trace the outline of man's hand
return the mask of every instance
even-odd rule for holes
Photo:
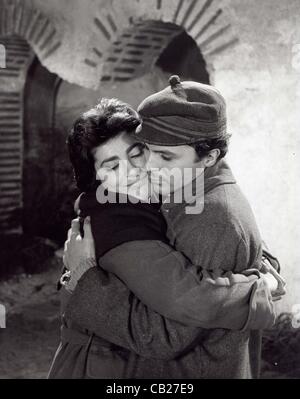
[[[284,279],[282,277],[275,269],[268,260],[269,259],[264,258],[262,264],[262,269],[260,270],[263,274],[263,277],[267,283],[272,295],[273,300],[279,300],[286,292],[286,288],[285,290],[286,283]]]
[[[72,222],[71,228],[68,232],[68,238],[65,243],[63,261],[64,264],[70,273],[70,280],[65,284],[65,288],[70,291],[74,290],[79,280],[86,271],[90,268],[96,266],[95,251],[94,240],[92,234],[89,216],[84,221],[83,231],[84,229],[84,237],[81,237],[80,230],[80,224],[79,219],[74,219]]]

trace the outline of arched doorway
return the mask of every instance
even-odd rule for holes
[[[106,85],[115,86],[145,76],[156,66],[162,70],[167,74],[179,74],[184,79],[191,79],[208,83],[209,79],[205,61],[199,47],[195,41],[182,27],[172,23],[167,23],[162,21],[150,20],[134,22],[118,36],[111,46],[106,57],[104,59],[101,79],[100,90]]]
[[[48,236],[49,230],[49,222],[51,226],[54,218],[53,209],[56,205],[55,169],[56,157],[56,143],[57,139],[54,127],[54,117],[57,91],[60,83],[60,78],[43,67],[36,56],[28,69],[23,94],[24,101],[23,116],[23,177],[22,181],[23,199],[23,232],[31,236],[37,235]]]
[[[24,148],[28,148],[24,142],[24,112],[24,88],[27,77],[28,68],[39,61],[33,61],[36,54],[43,61],[52,57],[61,46],[60,37],[53,23],[40,11],[34,8],[33,3],[16,0],[0,0],[0,42],[5,51],[6,59],[5,68],[0,68],[0,191],[0,234],[21,234],[23,230],[22,217],[24,208],[23,193],[23,168]],[[27,153],[24,158],[28,158]]]
[[[172,40],[162,52],[156,62],[156,66],[161,69],[167,78],[171,75],[175,74],[180,76],[181,80],[188,80],[197,81],[202,83],[209,84],[210,80],[205,60],[195,41],[184,31]]]
[[[27,42],[17,35],[0,37],[0,40],[6,51],[6,69],[0,69],[0,81],[1,85],[0,100],[0,229],[2,233],[22,233],[21,214],[23,205],[22,186],[23,150],[23,91],[26,74],[28,66],[33,56],[31,49]]]
[[[0,96],[0,225],[1,233],[7,234],[24,232],[29,235],[43,235],[43,219],[50,201],[55,195],[55,189],[53,173],[55,160],[53,156],[53,151],[55,140],[54,122],[55,100],[60,79],[43,67],[26,40],[16,35],[0,37],[1,43],[5,45],[7,59],[6,68],[0,70],[1,91]]]

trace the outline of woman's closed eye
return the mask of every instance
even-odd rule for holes
[[[103,165],[104,168],[109,171],[110,170],[117,170],[119,167],[119,161],[117,162],[108,162]]]

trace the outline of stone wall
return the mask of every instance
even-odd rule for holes
[[[0,69],[0,83],[1,87],[0,96],[0,231],[21,232],[20,214],[23,205],[22,190],[23,144],[23,90],[25,82],[25,76],[28,64],[32,56],[31,50],[27,42],[23,39],[15,35],[10,36],[0,36],[0,42],[5,46],[6,52],[6,69]]]
[[[98,88],[102,77],[107,75],[106,71],[117,72],[125,79],[130,76],[130,71],[114,71],[107,65],[113,63],[114,68],[116,61],[111,60],[112,56],[120,62],[120,45],[125,42],[125,49],[126,57],[122,56],[122,68],[125,68],[128,50],[139,51],[135,60],[143,62],[138,64],[137,73],[142,69],[149,71],[156,61],[160,52],[168,45],[168,37],[172,39],[175,27],[167,24],[172,24],[186,31],[196,42],[200,46],[212,74],[214,57],[219,55],[236,44],[238,40],[227,5],[227,1],[213,0],[135,0],[128,1],[118,0],[72,0],[72,2],[65,0],[54,0],[47,2],[40,0],[32,0],[33,4],[51,19],[61,34],[61,45],[51,57],[43,61],[49,70],[56,73],[66,81],[91,88]],[[138,34],[139,29],[142,33]]]
[[[27,77],[27,70],[34,57],[33,50],[41,59],[45,60],[52,55],[60,45],[54,25],[40,10],[34,7],[30,1],[10,0],[0,0],[0,42],[5,48],[5,68],[0,69],[0,161],[0,232],[21,233],[22,229],[21,217],[23,205],[23,194],[22,185],[24,153],[24,128],[23,124],[24,120],[24,88]]]
[[[280,259],[282,266],[282,274],[286,277],[288,294],[279,307],[291,311],[294,304],[300,303],[300,254],[299,250],[300,234],[299,189],[298,187],[300,166],[299,153],[300,138],[299,133],[300,119],[299,106],[300,71],[295,69],[293,49],[296,43],[300,43],[300,3],[296,0],[287,1],[269,0],[247,2],[247,7],[243,0],[231,0],[231,6],[237,32],[239,32],[239,44],[223,54],[222,59],[215,59],[215,84],[225,96],[228,105],[229,129],[232,133],[232,140],[229,159],[239,183],[250,201],[254,211],[263,237],[270,248]]]

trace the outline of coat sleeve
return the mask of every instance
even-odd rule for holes
[[[208,330],[204,330],[194,327],[187,327],[182,324],[168,319],[155,312],[142,303],[116,276],[99,268],[94,267],[87,271],[80,280],[67,305],[64,315],[65,319],[69,320],[87,330],[117,345],[127,349],[147,358],[153,358],[167,360],[178,358],[195,345],[208,334]]]
[[[274,323],[276,315],[271,295],[264,279],[260,277],[259,271],[255,269],[248,270],[240,274],[227,271],[208,272],[190,263],[182,254],[166,244],[156,241],[134,241],[123,244],[113,249],[98,260],[102,268],[118,276],[139,299],[151,309],[168,318],[187,325],[204,328],[224,328],[233,330],[260,329],[270,328]]]

